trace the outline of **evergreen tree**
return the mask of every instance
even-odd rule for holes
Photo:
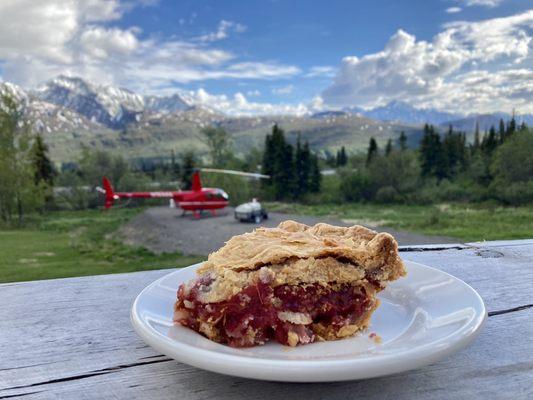
[[[36,135],[32,148],[32,155],[35,172],[34,180],[36,185],[43,183],[50,187],[52,187],[54,183],[56,172],[52,163],[48,155],[49,148],[44,142],[41,135]]]
[[[401,133],[399,139],[399,143],[400,149],[401,151],[405,151],[407,148],[407,138],[404,131],[401,131]]]
[[[310,171],[310,179],[309,186],[310,192],[315,193],[319,193],[321,186],[321,180],[322,178],[320,170],[318,157],[316,154],[312,154],[310,160],[311,160]]]
[[[424,134],[420,143],[421,173],[422,176],[434,176],[441,180],[448,175],[447,166],[448,164],[446,159],[440,137],[432,125],[425,124],[424,129]]]
[[[514,110],[513,109],[513,113],[510,121],[509,121],[507,134],[505,135],[508,137],[512,136],[516,130],[516,123]]]
[[[195,169],[196,160],[193,152],[188,150],[183,156],[182,165],[184,166],[181,170],[181,181],[183,185],[183,189],[188,190],[192,187],[192,175]]]
[[[369,146],[367,152],[366,165],[369,166],[372,161],[378,154],[378,146],[376,141],[373,137],[370,139]]]
[[[488,155],[491,155],[494,151],[498,145],[498,142],[496,132],[494,126],[491,126],[489,133],[485,136],[482,144],[482,148],[484,152]]]
[[[279,128],[277,124],[275,124],[272,130],[272,134],[270,140],[270,146],[272,161],[272,170],[270,174],[274,191],[274,195],[277,200],[290,197],[293,193],[295,184],[295,170],[293,154],[293,146],[286,142],[283,130]]]
[[[295,153],[295,167],[296,181],[295,185],[296,187],[295,194],[297,198],[301,197],[309,191],[310,161],[310,153],[309,146],[307,142],[302,146],[301,143],[300,136],[298,136]]]
[[[392,152],[392,139],[389,138],[386,144],[385,151],[385,155],[389,156],[388,155]]]
[[[181,175],[180,166],[176,159],[175,152],[174,150],[171,150],[171,159],[170,172],[172,179],[177,180]]]
[[[274,164],[274,155],[275,157],[272,138],[271,134],[267,134],[265,138],[265,143],[261,167],[261,174],[267,175],[271,177],[271,179],[266,179],[262,180],[262,184],[266,186],[271,186],[273,181],[272,177]]]
[[[499,122],[499,142],[502,143],[503,143],[506,138],[506,132],[504,120],[501,118]]]
[[[472,153],[475,153],[480,147],[480,138],[479,121],[476,120],[475,133],[474,141],[473,146]]]
[[[340,150],[338,166],[344,166],[347,164],[348,158],[347,160],[346,150],[344,146],[342,146]]]

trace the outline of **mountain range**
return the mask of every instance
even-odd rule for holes
[[[406,103],[397,101],[369,110],[354,107],[341,110],[332,110],[300,116],[265,116],[243,117],[226,115],[218,109],[196,104],[187,97],[178,93],[168,96],[147,96],[135,93],[127,89],[93,83],[78,77],[59,76],[36,89],[27,90],[8,82],[0,82],[0,93],[12,96],[19,104],[24,117],[28,119],[34,130],[41,133],[50,147],[52,157],[56,162],[71,161],[77,157],[82,146],[105,149],[131,157],[146,157],[167,156],[171,149],[178,152],[188,149],[204,152],[206,147],[201,140],[200,130],[209,124],[224,127],[232,135],[236,152],[242,152],[262,144],[273,123],[278,123],[287,133],[289,140],[295,141],[298,135],[309,142],[313,149],[323,151],[334,150],[343,145],[353,151],[365,149],[371,136],[375,138],[381,146],[390,138],[396,139],[402,130],[413,139],[420,137],[422,125],[426,122],[444,127],[451,124],[457,129],[472,132],[478,120],[481,130],[497,124],[500,118],[508,119],[509,115],[503,113],[484,115],[458,115],[432,109],[418,109]],[[525,120],[533,122],[533,116],[524,116]]]

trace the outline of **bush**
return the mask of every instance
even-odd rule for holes
[[[379,189],[378,190],[375,197],[375,200],[380,203],[390,203],[397,202],[400,200],[398,192],[394,187],[390,186],[386,186]]]
[[[374,195],[374,190],[372,182],[369,176],[363,172],[344,172],[341,177],[340,186],[340,191],[344,199],[348,201],[364,201],[371,200]]]
[[[494,197],[503,202],[510,205],[521,205],[531,203],[533,202],[533,180],[528,180],[530,181],[524,183],[518,182],[513,183],[505,185],[502,185],[495,182],[491,187]]]
[[[494,176],[496,181],[503,185],[514,182],[525,182],[530,181],[533,177],[533,131],[524,130],[516,133],[506,142],[497,149],[494,161],[491,167],[491,171]]]

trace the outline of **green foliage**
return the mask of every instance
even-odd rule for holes
[[[399,139],[399,146],[401,151],[403,151],[407,149],[407,136],[406,136],[404,131],[401,131],[401,133]]]
[[[499,147],[495,155],[494,162],[491,169],[492,174],[495,176],[495,179],[503,184],[507,183],[526,182],[533,179],[533,131],[523,130],[510,137],[509,140]]]
[[[367,164],[367,167],[378,154],[378,146],[376,140],[372,137],[369,142],[369,146],[367,150],[366,166]]]
[[[46,183],[36,180],[36,172],[32,148],[32,137],[29,126],[21,119],[21,115],[14,100],[8,96],[1,96],[0,101],[0,219],[5,224],[12,224],[16,218],[17,224],[22,225],[25,214],[40,209],[44,206],[46,187]]]
[[[182,156],[181,180],[182,184],[182,189],[187,190],[191,188],[192,184],[192,175],[194,171],[196,163],[197,163],[195,155],[192,151],[186,151]]]
[[[393,201],[403,201],[407,194],[416,190],[420,174],[420,171],[416,156],[413,151],[393,151],[387,156],[379,156],[368,166],[368,173],[376,194],[382,188],[389,188],[383,193],[381,193],[381,201],[385,201],[386,197],[388,202]]]
[[[295,162],[296,186],[295,184],[296,194],[295,192],[297,198],[301,197],[306,194],[309,190],[310,183],[311,163],[310,159],[311,155],[308,143],[303,146],[301,145],[300,136],[298,136],[296,147],[295,156]]]
[[[309,189],[311,193],[318,193],[321,188],[322,177],[320,169],[318,155],[314,154],[315,155],[311,155],[310,160],[311,164],[310,169],[310,176]]]
[[[302,146],[300,137],[298,137],[295,151],[291,144],[286,141],[284,132],[277,124],[272,127],[272,133],[266,135],[264,151],[262,161],[262,173],[271,177],[270,179],[263,182],[263,191],[267,198],[273,198],[277,200],[290,198],[297,199],[303,198],[308,193],[317,193],[320,189],[320,182],[321,178],[319,164],[317,156],[312,154],[307,143]]]
[[[346,165],[348,161],[348,158],[346,152],[345,146],[342,146],[340,150],[337,152],[335,164],[337,167],[341,167]]]
[[[392,143],[392,139],[389,138],[389,139],[386,144],[385,151],[385,155],[387,155],[387,156],[391,153],[393,148]]]
[[[225,165],[232,152],[232,144],[230,136],[224,128],[209,126],[201,130],[204,140],[204,141],[208,148],[209,156],[211,165],[218,168],[227,166]]]
[[[341,174],[340,191],[345,200],[351,202],[367,201],[372,199],[374,195],[374,186],[369,175],[365,172],[358,172],[346,171]]]

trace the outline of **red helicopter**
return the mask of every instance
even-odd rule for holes
[[[216,215],[216,210],[224,208],[229,205],[229,196],[225,191],[219,188],[208,188],[202,187],[199,170],[194,170],[192,177],[192,185],[190,190],[168,191],[138,192],[115,192],[109,180],[104,175],[103,180],[103,188],[97,187],[96,189],[105,195],[105,209],[111,208],[115,201],[123,198],[127,199],[138,198],[166,198],[171,199],[171,205],[177,206],[181,208],[184,214],[188,211],[192,211],[194,218],[200,218],[202,211],[209,210],[212,215]],[[200,170],[210,172],[215,172],[259,178],[269,178],[269,176],[253,173],[248,173],[239,171],[211,169],[205,168]]]

